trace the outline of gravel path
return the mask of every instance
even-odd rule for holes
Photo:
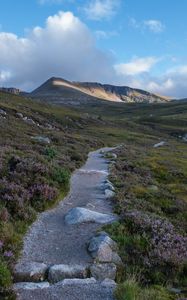
[[[83,207],[98,212],[108,214],[112,214],[112,203],[106,197],[104,193],[104,182],[107,178],[108,172],[108,161],[104,159],[100,153],[101,149],[90,153],[86,164],[72,175],[70,191],[68,195],[56,208],[39,215],[38,219],[31,227],[24,240],[24,245],[22,254],[17,266],[21,266],[23,263],[32,262],[44,263],[49,266],[55,264],[70,264],[88,265],[94,262],[87,250],[87,244],[90,238],[94,236],[96,232],[101,226],[99,223],[85,223],[77,225],[67,225],[64,221],[66,215],[70,209],[77,207]],[[90,300],[94,299],[101,300],[101,299],[112,300],[113,298],[112,294],[113,290],[110,285],[101,285],[99,282],[87,285],[78,284],[74,287],[60,284],[51,286],[49,289],[41,290],[19,290],[18,295],[18,299],[23,300],[35,299],[36,300],[50,299],[51,300],[55,299],[64,300],[85,299]],[[105,152],[113,149],[108,148],[103,148]]]

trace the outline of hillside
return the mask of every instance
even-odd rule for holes
[[[6,93],[0,93],[0,193],[1,197],[0,212],[0,284],[3,290],[11,284],[11,272],[20,250],[22,239],[29,225],[35,220],[37,213],[55,205],[68,192],[70,174],[84,163],[89,151],[106,146],[123,145],[117,152],[118,157],[115,165],[111,170],[111,179],[116,188],[115,211],[123,216],[130,210],[138,210],[140,218],[146,214],[152,220],[163,218],[172,224],[177,232],[181,236],[186,234],[186,214],[187,210],[186,199],[187,159],[186,155],[187,144],[183,138],[187,132],[187,101],[174,101],[163,104],[143,104],[133,103],[127,104],[102,101],[97,101],[83,107],[54,106],[19,96]],[[141,272],[142,277],[141,285],[153,284],[165,285],[168,281],[170,286],[181,287],[186,286],[186,270],[183,263],[183,252],[172,261],[172,251],[170,262],[164,261],[162,256],[157,258],[157,269],[153,263],[148,267],[139,257],[149,257],[149,249],[138,234],[131,234],[136,230],[142,234],[143,227],[139,228],[140,224],[135,224],[137,228],[131,227],[122,218],[122,222],[106,229],[118,243],[124,264],[130,267],[118,271],[117,282],[121,283],[132,275],[132,271],[136,266]],[[166,143],[161,147],[156,148],[152,146],[162,141]],[[134,260],[132,261],[129,249],[134,249]],[[172,250],[173,241],[169,241],[168,251]],[[126,241],[121,236],[121,232],[127,237]],[[128,214],[128,220],[134,217]],[[144,236],[149,241],[150,236]]]
[[[30,92],[30,96],[34,98],[34,97],[47,100],[47,101],[60,104],[59,103],[79,105],[81,103],[87,103],[98,99],[103,100],[118,102],[131,103],[151,103],[168,102],[170,99],[163,97],[138,89],[134,89],[129,87],[123,86],[117,86],[97,83],[83,82],[72,82],[59,78],[53,77],[47,81],[31,93]]]

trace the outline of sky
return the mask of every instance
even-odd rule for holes
[[[186,16],[187,8],[187,0],[80,0],[0,0],[0,86],[14,86],[29,92],[52,76],[60,77],[73,81],[90,81],[120,85],[124,85],[147,90],[159,94],[176,98],[187,97],[187,20]]]

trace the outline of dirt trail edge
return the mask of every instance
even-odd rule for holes
[[[94,257],[88,250],[89,241],[95,236],[104,224],[110,223],[118,219],[112,212],[112,203],[110,199],[112,192],[112,188],[107,180],[109,168],[109,162],[101,153],[112,151],[115,148],[103,148],[89,154],[86,164],[81,168],[73,173],[71,180],[70,192],[66,198],[55,208],[39,215],[37,220],[30,228],[24,239],[24,245],[22,253],[15,269],[15,280],[14,289],[19,300],[27,300],[31,299],[38,300],[97,300],[114,300],[113,294],[115,287],[114,277],[115,265],[111,262],[110,264],[98,265],[95,269]],[[98,246],[100,241],[105,248],[105,256],[111,254],[110,249],[105,247],[114,242],[108,237],[101,235],[98,240],[94,240],[94,247]],[[100,277],[102,272],[109,272],[105,279]],[[97,275],[99,269],[99,275]]]

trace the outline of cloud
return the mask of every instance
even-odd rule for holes
[[[157,20],[146,20],[142,23],[144,23],[144,26],[148,28],[148,29],[154,33],[159,33],[163,32],[165,27],[162,23],[161,21]]]
[[[140,29],[143,33],[146,30],[148,30],[152,32],[153,33],[157,34],[163,32],[165,28],[165,26],[160,20],[150,19],[151,20],[138,21],[134,18],[130,18],[129,20],[129,24],[131,28],[132,27],[136,29]]]
[[[26,89],[32,89],[46,79],[52,76],[60,76],[69,79],[78,80],[111,81],[113,72],[113,62],[110,54],[105,53],[96,48],[94,37],[85,24],[81,22],[79,18],[75,17],[71,12],[61,12],[47,18],[45,27],[36,27],[30,32],[26,38],[19,38],[15,35],[11,33],[0,33],[0,85],[10,85]]]
[[[120,4],[120,0],[92,0],[84,9],[85,12],[87,17],[92,20],[96,20],[109,19],[115,15]]]
[[[131,61],[127,63],[123,63],[115,65],[115,69],[117,73],[117,74],[122,75],[131,75],[131,76],[140,74],[145,72],[149,72],[152,67],[158,62],[158,58],[152,57],[146,57],[142,58],[135,58],[131,60]]]

